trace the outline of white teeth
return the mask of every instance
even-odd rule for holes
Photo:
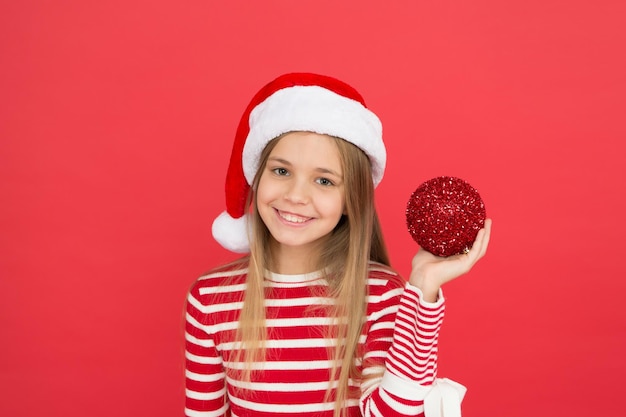
[[[280,212],[280,216],[284,219],[290,222],[297,223],[303,223],[309,219],[294,215]]]

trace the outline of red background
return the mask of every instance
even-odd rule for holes
[[[224,208],[223,185],[232,139],[241,112],[260,86],[285,71],[314,71],[336,76],[353,84],[383,120],[390,163],[376,197],[395,267],[406,275],[415,246],[404,226],[404,206],[416,185],[439,174],[463,177],[480,191],[495,225],[489,254],[472,273],[446,286],[448,311],[441,340],[440,375],[462,382],[470,388],[464,402],[464,416],[623,416],[626,336],[624,244],[625,178],[626,11],[623,1],[470,1],[317,2],[99,1],[36,1],[2,2],[0,9],[0,416],[162,416],[183,415],[182,311],[187,288],[202,271],[234,257],[211,240],[210,222]]]

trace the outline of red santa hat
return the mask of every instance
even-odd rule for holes
[[[382,137],[382,126],[378,117],[366,107],[363,97],[350,85],[331,77],[308,73],[291,73],[280,76],[266,85],[255,95],[242,116],[236,134],[226,179],[226,210],[215,219],[212,229],[213,236],[223,247],[231,251],[242,253],[249,251],[247,220],[248,216],[247,198],[253,180],[259,167],[260,154],[269,141],[285,133],[296,131],[305,131],[339,137],[361,148],[370,158],[374,186],[378,185],[383,176],[386,162],[386,152]]]

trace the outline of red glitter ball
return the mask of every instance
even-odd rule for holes
[[[479,230],[484,227],[486,212],[484,204],[477,190],[463,180],[455,177],[441,176],[422,183],[413,193],[407,204],[406,217],[408,230],[412,237],[422,248],[435,255],[445,257],[466,252],[471,248]]]

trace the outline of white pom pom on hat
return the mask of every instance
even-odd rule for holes
[[[386,152],[382,137],[382,125],[378,117],[367,108],[361,95],[351,86],[335,78],[311,73],[289,73],[276,78],[261,89],[252,99],[241,118],[236,134],[226,178],[226,210],[213,221],[212,233],[217,242],[230,251],[244,253],[249,251],[248,228],[247,222],[248,214],[247,199],[251,184],[259,167],[260,154],[269,141],[285,133],[296,131],[305,131],[339,137],[361,148],[368,156],[372,165],[372,176],[375,187],[382,180],[386,162]]]

